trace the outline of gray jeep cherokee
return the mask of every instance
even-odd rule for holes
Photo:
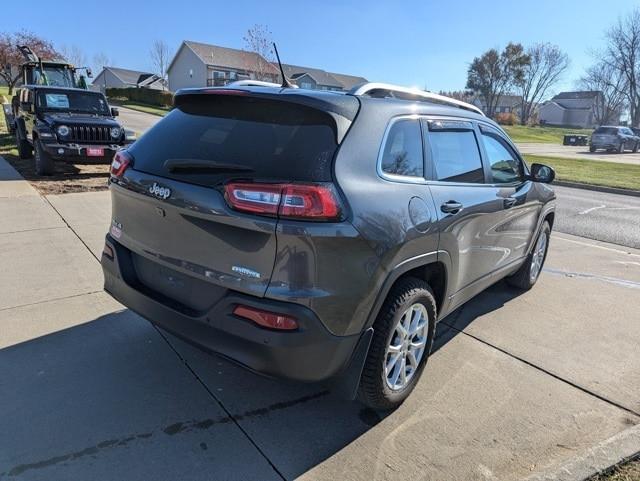
[[[555,177],[552,168],[537,164],[527,166],[504,131],[473,106],[432,94],[383,84],[365,84],[346,94],[276,87],[232,86],[182,90],[175,95],[175,109],[129,148],[118,152],[111,166],[112,222],[102,257],[106,290],[121,303],[173,334],[262,374],[300,381],[327,383],[347,397],[357,397],[372,408],[389,409],[399,405],[415,387],[429,355],[437,321],[501,278],[520,289],[529,289],[536,282],[544,262],[554,219],[555,193],[546,185]]]

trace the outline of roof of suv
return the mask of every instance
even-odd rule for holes
[[[213,94],[218,92],[221,94],[244,95],[244,93],[259,97],[287,97],[282,100],[287,100],[332,112],[347,118],[352,121],[358,112],[360,102],[372,105],[378,104],[394,111],[392,115],[398,115],[410,113],[426,115],[439,115],[465,118],[482,121],[489,123],[502,130],[494,121],[480,114],[458,107],[446,105],[433,101],[414,99],[405,99],[385,97],[373,97],[366,95],[354,95],[348,92],[329,91],[294,88],[271,87],[244,85],[231,85],[222,87],[196,88],[180,89],[175,95],[175,102],[178,106],[181,97],[190,95]]]

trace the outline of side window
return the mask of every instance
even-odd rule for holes
[[[421,134],[419,121],[416,119],[402,119],[393,123],[387,135],[382,155],[381,166],[383,172],[388,174],[395,175],[417,177],[424,177],[423,155]]]
[[[429,133],[428,140],[436,173],[436,179],[440,181],[472,183],[484,183],[484,173],[476,137],[471,122],[453,121],[428,121]]]
[[[489,162],[492,176],[491,183],[514,183],[522,180],[524,172],[521,161],[515,156],[506,142],[496,133],[494,133],[487,129],[481,128],[483,142]]]

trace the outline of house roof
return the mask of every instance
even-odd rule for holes
[[[256,53],[242,50],[185,40],[182,44],[189,47],[200,59],[204,64],[237,69],[242,70],[252,70],[252,66],[257,64],[263,62],[267,71],[275,75],[279,74],[279,70],[260,55]],[[180,48],[169,66],[171,67],[180,50]]]
[[[366,78],[362,77],[336,73],[330,72],[330,75],[337,79],[341,84],[342,82],[344,89],[348,90],[352,88],[357,85],[369,82]]]
[[[121,68],[105,66],[103,70],[109,70],[117,77],[122,81],[127,84],[131,84],[136,85],[141,82],[154,75],[152,73]]]
[[[367,83],[366,79],[362,77],[335,73],[316,68],[287,64],[283,64],[283,69],[286,76],[292,79],[298,79],[305,75],[307,75],[315,81],[319,85],[348,90],[354,86],[363,83]]]
[[[599,91],[570,91],[566,92],[562,92],[553,97],[552,100],[567,100],[572,99],[570,100],[587,99],[592,99],[596,97],[602,93]]]

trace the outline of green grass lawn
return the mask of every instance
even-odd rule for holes
[[[554,168],[556,172],[556,177],[558,180],[634,190],[640,190],[640,165],[628,164],[582,159],[568,159],[553,157],[530,155],[524,156],[529,164],[534,163],[541,163],[546,164]]]
[[[502,126],[514,142],[519,143],[531,142],[534,143],[552,143],[561,144],[563,140],[563,135],[570,133],[585,134],[590,136],[594,129],[574,129],[554,127],[532,126],[522,126],[518,125],[510,126]]]

